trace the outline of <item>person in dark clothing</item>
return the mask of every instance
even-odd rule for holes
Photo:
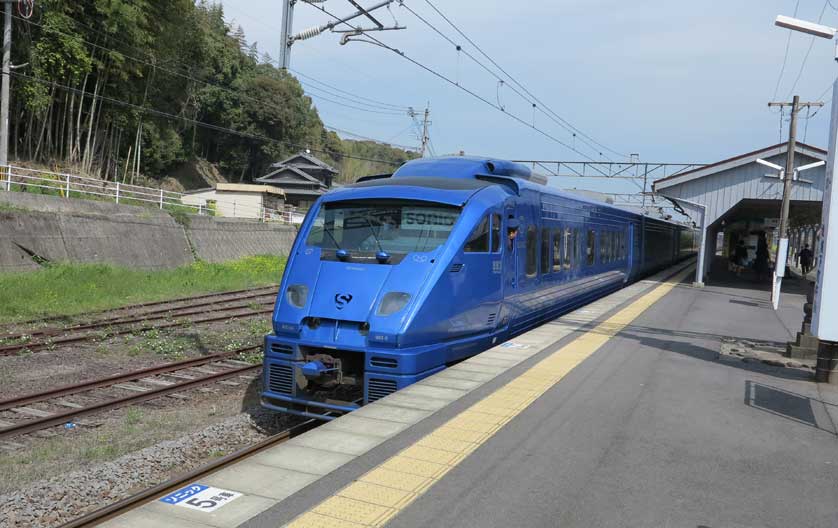
[[[811,270],[813,259],[813,252],[809,249],[809,245],[805,244],[803,249],[799,251],[797,256],[804,278]]]
[[[754,266],[757,274],[757,280],[761,282],[769,270],[769,253],[768,246],[765,234],[763,232],[759,237],[756,253]]]
[[[744,243],[744,240],[740,240],[737,245],[734,253],[735,261],[737,268],[736,270],[737,276],[740,276],[743,270],[748,258],[747,250]]]

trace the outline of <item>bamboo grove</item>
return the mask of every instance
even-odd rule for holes
[[[225,22],[221,6],[200,0],[38,0],[32,18],[14,17],[10,152],[12,160],[44,163],[107,179],[129,182],[139,175],[161,178],[188,160],[207,159],[232,181],[249,181],[264,174],[268,165],[305,147],[342,170],[344,181],[366,173],[392,170],[391,166],[344,158],[353,155],[399,162],[411,157],[408,152],[369,142],[346,141],[325,129],[314,105],[295,78],[275,67],[269,56],[259,54],[256,45],[247,45],[242,29],[233,29]]]

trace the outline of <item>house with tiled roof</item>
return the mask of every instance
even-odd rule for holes
[[[274,186],[282,189],[285,194],[286,203],[293,206],[305,208],[310,206],[321,195],[328,191],[332,186],[334,178],[338,173],[333,167],[306,152],[300,152],[284,160],[271,165],[269,173],[255,180],[256,183]]]

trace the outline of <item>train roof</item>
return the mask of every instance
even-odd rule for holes
[[[364,195],[377,194],[374,189],[384,190],[396,186],[405,188],[419,188],[435,191],[432,195],[424,196],[425,200],[452,204],[465,202],[471,195],[483,188],[494,185],[505,185],[518,195],[525,190],[569,199],[627,214],[641,216],[638,212],[616,206],[581,195],[548,186],[546,177],[534,173],[524,165],[505,160],[480,157],[451,156],[435,158],[422,158],[409,161],[402,165],[391,175],[378,175],[359,179],[357,183],[346,186],[342,189],[356,189]],[[675,222],[646,216],[651,220],[679,225]],[[344,199],[336,195],[334,199]],[[366,188],[368,192],[360,191]]]

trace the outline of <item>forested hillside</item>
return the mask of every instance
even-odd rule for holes
[[[130,181],[140,174],[160,179],[186,161],[199,157],[215,163],[225,177],[233,181],[248,181],[264,174],[267,165],[303,148],[341,169],[343,182],[365,174],[392,170],[392,166],[344,157],[353,156],[400,162],[414,155],[372,142],[343,141],[324,127],[316,109],[295,78],[273,66],[270,57],[260,55],[255,45],[248,45],[241,29],[232,29],[225,23],[221,7],[205,1],[181,0],[38,0],[33,17],[26,21],[15,12],[13,58],[12,94],[10,155],[13,160],[46,163],[113,180]]]

